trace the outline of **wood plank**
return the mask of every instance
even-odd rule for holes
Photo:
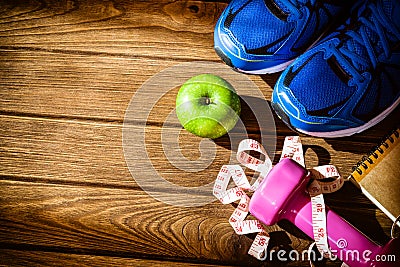
[[[166,267],[164,266],[179,267],[194,266],[207,267],[220,266],[220,265],[196,263],[184,262],[177,262],[165,260],[142,259],[107,256],[88,255],[78,254],[70,254],[54,252],[30,251],[26,251],[6,249],[2,249],[0,252],[1,257],[0,260],[0,264],[6,266],[85,266],[141,266],[145,267],[149,266],[153,267]]]
[[[167,60],[163,61],[131,59],[108,58],[82,55],[65,55],[43,52],[3,51],[0,58],[1,98],[0,109],[4,112],[39,114],[43,116],[88,117],[104,120],[115,120],[122,121],[127,106],[135,91],[149,78],[173,63]]]
[[[40,1],[18,2],[13,6],[2,3],[3,12],[0,16],[0,46],[7,47],[33,48],[47,50],[77,53],[88,52],[98,54],[106,53],[129,57],[146,56],[150,57],[175,58],[189,60],[197,60],[200,55],[210,55],[215,61],[218,57],[212,51],[214,25],[220,14],[225,7],[227,3],[215,2],[189,1],[173,1],[169,0],[159,1],[100,1],[96,0],[86,1]]]
[[[0,147],[1,151],[0,164],[0,174],[15,179],[22,179],[48,181],[68,183],[88,183],[101,186],[122,186],[133,187],[137,186],[129,171],[124,154],[122,143],[122,125],[115,123],[84,121],[8,116],[0,116]],[[145,140],[138,140],[136,136],[127,137],[127,141],[134,151],[140,151],[132,156],[138,160],[137,171],[133,173],[133,178],[149,177],[149,181],[159,175],[173,183],[183,186],[199,186],[212,182],[221,166],[229,163],[237,148],[237,143],[245,137],[240,131],[231,133],[231,138],[224,137],[212,142],[201,139],[183,130],[180,126],[174,124],[161,127],[148,125],[144,129],[134,125],[130,126],[139,132],[144,131]],[[326,140],[302,136],[306,151],[306,161],[309,167],[327,164],[333,164],[337,166],[344,176],[350,174],[352,167],[375,143],[357,142],[351,139]],[[283,143],[284,136],[278,134],[276,142],[276,149],[272,146],[270,155],[278,161]],[[208,154],[212,158],[200,158],[201,143]],[[141,163],[152,164],[152,170],[140,168]],[[353,147],[350,152],[342,151],[335,147]],[[261,139],[259,133],[249,134],[249,138]],[[175,153],[176,157],[169,156]]]
[[[174,62],[168,59],[158,60],[141,58],[124,59],[116,57],[102,57],[86,55],[69,55],[37,51],[23,51],[1,50],[0,55],[0,111],[4,113],[25,114],[34,114],[42,116],[77,118],[91,118],[95,119],[122,122],[129,103],[138,91],[144,90],[143,88],[153,76],[160,77],[159,81],[152,86],[144,97],[155,99],[155,104],[162,110],[171,111],[175,105],[175,99],[178,86],[170,88],[164,85],[178,79],[182,83],[194,75],[201,73],[213,73],[222,75],[231,82],[238,81],[237,91],[242,95],[255,96],[260,95],[266,99],[270,99],[272,88],[257,76],[247,76],[238,74],[222,63],[192,63],[184,70],[179,66],[185,62]],[[253,81],[258,92],[253,93],[240,83],[240,79]],[[174,66],[174,69],[168,71],[168,76],[162,76],[161,71],[165,71]],[[206,60],[205,57],[198,60]]]
[[[1,154],[0,174],[15,179],[48,181],[47,182],[91,184],[101,186],[138,187],[131,175],[126,164],[122,144],[122,126],[118,124],[111,124],[88,121],[81,122],[49,119],[0,116]],[[210,162],[211,166],[203,172],[195,170],[191,162],[195,165],[197,159],[188,160],[185,156],[168,159],[164,152],[164,147],[174,149],[178,144],[167,138],[161,142],[162,128],[149,125],[146,129],[146,139],[141,142],[137,141],[135,135],[131,141],[133,148],[139,151],[137,170],[133,174],[135,178],[145,177],[150,180],[155,179],[155,175],[149,170],[140,168],[141,163],[153,164],[156,172],[171,182],[184,186],[197,186],[212,182],[220,167],[229,160],[232,151],[222,146],[216,146],[216,154],[214,159]],[[185,131],[181,131],[181,127],[169,128],[168,133],[188,142],[181,143],[184,148],[184,154],[194,156],[199,155],[199,143],[203,140]],[[132,126],[139,131],[145,130],[136,126]],[[139,150],[147,148],[148,156],[144,157],[147,152]],[[179,164],[180,168],[173,166]]]

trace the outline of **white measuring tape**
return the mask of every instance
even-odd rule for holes
[[[315,167],[309,170],[311,177],[312,181],[308,188],[308,191],[311,197],[312,211],[313,233],[316,246],[320,252],[324,257],[331,257],[331,252],[329,248],[328,241],[328,236],[326,222],[326,210],[323,195],[323,193],[330,193],[334,192],[338,190],[342,187],[344,180],[342,176],[339,173],[335,166],[331,165],[325,165],[321,166]],[[326,182],[327,178],[331,178],[330,182]]]
[[[269,236],[260,222],[256,219],[250,220],[246,220],[249,210],[250,196],[249,198],[245,191],[254,192],[272,168],[272,162],[262,145],[256,141],[251,139],[244,139],[239,145],[237,155],[237,160],[243,165],[259,173],[259,175],[255,182],[251,185],[243,169],[240,165],[223,165],[214,184],[213,195],[224,204],[228,204],[239,200],[239,204],[231,216],[229,222],[236,233],[240,235],[252,233],[258,233],[251,246],[248,253],[259,260],[265,260],[267,256],[267,249],[269,240]],[[313,230],[315,243],[319,251],[326,257],[331,255],[329,248],[327,234],[325,206],[322,193],[330,193],[338,190],[343,184],[343,179],[334,165],[326,165],[313,168],[309,170],[309,174],[313,180],[308,189],[311,197],[312,209]],[[302,145],[299,136],[289,136],[285,138],[281,159],[286,158],[291,158],[300,164],[305,168],[305,164]],[[249,155],[247,151],[254,151],[259,153],[265,157],[264,161]],[[228,189],[228,187],[231,177],[236,186]],[[327,183],[325,178],[331,178]]]
[[[249,211],[249,204],[250,200],[245,191],[254,192],[259,186],[263,179],[272,167],[272,163],[264,148],[256,141],[250,139],[246,139],[240,142],[237,154],[237,160],[245,166],[255,171],[259,172],[259,176],[251,186],[243,169],[240,165],[223,165],[214,184],[213,194],[224,204],[228,204],[240,200],[238,206],[230,217],[229,221],[236,233],[240,235],[252,233],[258,233],[251,246],[248,253],[260,260],[266,259],[266,249],[268,245],[269,235],[264,229],[261,223],[257,220],[245,220]],[[248,154],[246,151],[255,151],[261,154],[265,157],[265,162]],[[231,178],[236,186],[227,190]]]

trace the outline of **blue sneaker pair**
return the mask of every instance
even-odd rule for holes
[[[348,136],[365,130],[379,122],[400,104],[400,0],[359,1],[353,5],[353,10],[344,24],[318,42],[319,38],[330,25],[337,23],[337,18],[349,10],[348,1],[334,0],[233,0],[227,7],[217,23],[215,31],[215,50],[226,63],[236,69],[245,73],[262,74],[284,70],[275,86],[272,99],[272,107],[285,123],[300,132],[321,137],[335,137]]]

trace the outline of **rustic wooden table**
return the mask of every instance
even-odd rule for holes
[[[213,182],[221,166],[227,163],[235,151],[233,141],[244,137],[243,132],[234,129],[229,138],[225,136],[213,142],[202,140],[186,132],[173,117],[177,87],[165,88],[164,84],[171,80],[189,78],[197,61],[210,65],[210,72],[222,70],[227,73],[213,49],[213,28],[227,1],[126,1],[122,0],[54,1],[47,0],[13,1],[2,0],[0,4],[0,204],[0,265],[11,266],[61,265],[118,266],[130,265],[139,266],[241,265],[246,266],[308,265],[306,261],[284,262],[259,262],[247,254],[254,235],[237,236],[227,221],[235,207],[212,201],[199,206],[185,207],[165,202],[180,198],[181,191],[175,191],[158,182],[160,177],[178,186],[196,187]],[[306,159],[309,166],[329,163],[337,165],[344,176],[349,175],[354,165],[389,132],[399,115],[398,110],[376,127],[353,137],[328,140],[302,136],[306,151]],[[352,185],[346,184],[340,191],[326,197],[328,205],[377,242],[387,241],[390,221]],[[244,105],[242,118],[247,134],[253,139],[271,141],[274,163],[278,161],[284,137],[295,134],[274,116],[269,126],[259,124],[250,107]],[[271,232],[271,246],[302,251],[312,242],[290,224],[283,223],[267,229]],[[250,97],[256,105],[268,111],[272,89],[279,74],[258,76],[244,76],[255,84],[262,97]],[[148,181],[153,195],[143,190],[138,181]],[[212,157],[205,160],[200,151],[213,147]],[[183,63],[189,64],[187,73],[173,67]],[[200,195],[208,198],[212,191],[200,191]],[[165,197],[160,200],[152,197],[158,192]],[[171,70],[166,75],[156,76],[165,69]],[[134,108],[128,105],[132,99],[136,100]],[[129,122],[123,120],[130,109]],[[158,77],[150,86],[147,80]],[[340,266],[338,262],[327,262],[333,266]],[[171,160],[171,153],[180,157]],[[123,129],[131,129],[127,136]]]

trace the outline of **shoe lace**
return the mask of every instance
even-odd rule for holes
[[[345,38],[345,42],[340,49],[341,53],[351,61],[353,66],[358,70],[362,71],[377,67],[379,62],[378,58],[383,54],[386,58],[390,57],[391,51],[389,38],[389,34],[393,34],[398,41],[400,38],[400,32],[391,24],[386,16],[379,11],[375,4],[370,3],[364,11],[358,18],[357,21],[353,21],[353,25],[349,25],[349,27],[345,27],[342,34],[346,35],[351,38]],[[366,53],[361,51],[366,49]]]

